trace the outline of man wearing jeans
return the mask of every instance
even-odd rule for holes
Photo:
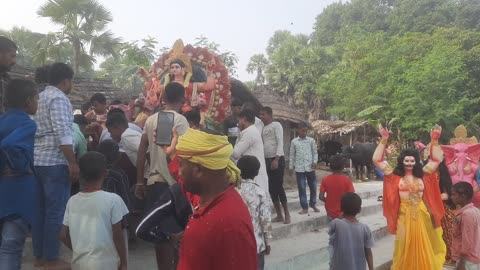
[[[302,210],[299,214],[307,214],[309,206],[316,212],[321,212],[316,206],[316,191],[317,181],[314,169],[318,160],[317,146],[314,139],[306,136],[308,129],[308,125],[305,123],[301,123],[297,129],[298,137],[293,139],[291,143],[289,165],[290,170],[295,169],[300,200]],[[310,201],[309,205],[307,204],[306,185],[307,181],[310,191]]]
[[[70,93],[72,88],[73,70],[68,65],[61,63],[56,63],[51,65],[49,72],[49,84],[40,95],[39,100],[38,111],[34,119],[38,126],[35,138],[34,163],[39,185],[37,197],[38,201],[35,211],[37,215],[32,231],[33,244],[35,260],[34,267],[40,267],[61,269],[69,265],[59,259],[60,231],[67,202],[70,196],[71,181],[78,180],[79,171],[73,149],[73,115],[72,106],[66,95]]]

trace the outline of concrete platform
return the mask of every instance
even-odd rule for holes
[[[379,196],[383,194],[383,182],[379,181],[366,181],[368,182],[355,183],[353,184],[357,194],[359,194],[362,199],[367,199],[373,197],[377,198]],[[296,210],[301,210],[299,198],[297,189],[294,191],[287,191],[286,194],[288,202],[288,206],[291,211]],[[324,203],[318,200],[318,193],[320,186],[320,182],[317,186],[317,206],[322,210]],[[310,192],[307,187],[307,198],[310,199]]]
[[[291,212],[292,223],[286,225],[282,223],[273,223],[273,230],[272,234],[273,240],[283,239],[294,236],[304,233],[309,232],[323,228],[328,225],[328,218],[325,210],[322,206],[318,208],[322,211],[318,213],[313,212],[310,208],[309,214],[301,215],[296,211]],[[368,199],[364,199],[362,203],[362,211],[359,216],[371,215],[382,211],[382,203],[377,201],[377,196]]]
[[[322,201],[317,204],[321,212],[316,214],[312,211],[307,215],[298,215],[300,208],[297,190],[287,192],[287,196],[292,217],[292,224],[273,223],[273,231],[272,254],[267,257],[266,269],[293,269],[297,270],[307,269],[328,269],[328,254],[325,258],[326,251],[325,247],[328,240],[325,227],[328,223],[325,210]],[[382,209],[381,202],[377,202],[377,197],[382,194],[383,182],[375,181],[354,183],[355,190],[363,198],[362,212],[360,216],[361,221],[373,226],[371,229],[380,240],[385,235],[386,231],[382,222],[385,222],[381,213]],[[129,248],[129,264],[128,269],[135,270],[145,270],[156,269],[156,260],[153,245],[143,241],[139,240]],[[32,270],[33,259],[32,254],[31,240],[29,237],[25,246],[22,269],[27,270]],[[381,249],[385,254],[385,262],[391,261],[392,253],[386,247],[390,245],[393,251],[393,241],[386,238],[384,245]],[[70,261],[72,252],[62,245],[61,252],[61,256],[64,260]],[[375,265],[379,265],[376,259],[376,253],[374,250],[374,255]],[[317,264],[313,264],[312,268],[303,268],[311,264],[312,262]],[[377,242],[379,246],[385,240],[383,239]],[[317,268],[322,264],[324,268]]]
[[[329,269],[328,247],[328,239],[327,228],[323,228],[316,232],[309,232],[284,239],[277,240],[272,242],[272,251],[270,255],[266,257],[266,270],[291,270],[304,269],[308,270],[312,269]],[[385,238],[388,234],[385,220],[381,214],[376,214],[360,217],[359,220],[369,226],[374,236],[378,250],[374,250],[374,259],[378,253],[378,259],[374,261],[376,266],[381,266],[388,263],[391,260],[393,252],[393,238]]]

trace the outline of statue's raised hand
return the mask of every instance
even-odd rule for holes
[[[380,124],[378,125],[379,131],[379,132],[382,138],[388,140],[389,136],[389,131]]]
[[[442,127],[436,124],[433,129],[432,129],[430,133],[431,139],[433,141],[437,141],[440,137],[442,129]]]

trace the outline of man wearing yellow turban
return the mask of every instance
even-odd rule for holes
[[[250,215],[246,206],[232,183],[239,179],[240,171],[230,159],[233,149],[226,136],[214,135],[205,132],[192,129],[188,129],[184,135],[179,137],[176,152],[180,162],[180,170],[186,191],[200,196],[200,204],[190,219],[184,234],[180,251],[178,270],[204,269],[215,270],[229,269],[234,270],[257,269],[257,249]]]
[[[193,163],[199,164],[208,169],[213,170],[219,170],[226,169],[226,174],[231,183],[236,183],[240,176],[240,171],[230,157],[233,152],[233,147],[229,143],[226,136],[213,135],[205,132],[193,129],[189,129],[186,134],[179,138],[177,147],[176,148],[176,153],[179,157],[187,160]]]

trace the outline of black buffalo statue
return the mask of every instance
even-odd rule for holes
[[[347,159],[351,159],[356,172],[356,179],[363,179],[364,167],[368,168],[367,169],[367,173],[366,178],[367,180],[369,173],[373,170],[374,166],[372,159],[373,158],[373,154],[376,148],[376,145],[372,143],[357,143],[351,146],[344,146],[342,150],[342,155]]]

